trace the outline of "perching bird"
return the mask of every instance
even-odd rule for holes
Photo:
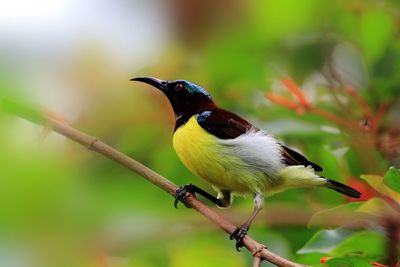
[[[167,96],[175,114],[175,126],[173,138],[173,146],[180,159],[191,172],[209,182],[218,194],[217,198],[192,184],[181,186],[175,194],[175,207],[179,199],[183,200],[188,192],[193,194],[197,193],[209,199],[219,207],[230,207],[232,194],[242,195],[253,194],[254,209],[251,215],[244,224],[233,232],[230,238],[236,240],[236,249],[239,250],[243,245],[243,239],[256,216],[263,207],[265,196],[290,188],[307,187],[323,187],[331,189],[353,198],[360,198],[361,194],[357,190],[336,181],[321,176],[316,173],[324,170],[320,166],[310,161],[299,153],[283,145],[272,136],[257,128],[246,120],[235,114],[220,108],[214,103],[210,95],[205,89],[194,83],[183,80],[165,81],[149,77],[138,77],[130,80],[146,83],[159,89]]]

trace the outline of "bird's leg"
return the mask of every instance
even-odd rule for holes
[[[236,241],[236,247],[237,251],[240,251],[240,248],[244,246],[243,239],[244,237],[247,233],[249,229],[251,224],[257,215],[262,209],[264,204],[264,198],[263,194],[259,193],[254,193],[254,199],[253,197],[254,203],[254,208],[252,213],[250,216],[243,225],[239,228],[238,228],[231,234],[230,239],[235,239]]]
[[[218,193],[218,198],[212,195],[200,188],[195,185],[191,184],[190,184],[179,187],[174,194],[175,199],[174,204],[175,208],[177,208],[178,201],[181,201],[186,205],[184,201],[186,197],[187,193],[189,193],[193,194],[197,193],[201,195],[211,201],[215,204],[220,207],[228,207],[230,204],[230,191],[225,190],[221,190],[219,194]]]

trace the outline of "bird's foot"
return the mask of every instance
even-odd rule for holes
[[[184,185],[179,187],[175,192],[174,197],[175,198],[174,203],[174,207],[177,208],[178,208],[178,202],[180,201],[185,204],[186,207],[191,208],[185,203],[185,199],[186,199],[188,195],[187,195],[188,193],[194,195],[195,193],[194,189],[192,184],[187,184],[189,185]]]
[[[249,226],[245,225],[244,225],[239,228],[237,228],[230,236],[230,238],[231,240],[235,239],[236,241],[236,250],[239,251],[244,245],[243,239],[247,233],[249,229]]]

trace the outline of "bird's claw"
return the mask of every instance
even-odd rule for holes
[[[243,239],[247,233],[249,229],[249,226],[245,225],[244,225],[239,228],[237,228],[230,236],[230,238],[231,240],[235,239],[236,241],[236,250],[239,251],[244,245]]]
[[[175,198],[174,203],[174,207],[177,208],[178,208],[178,202],[180,201],[185,204],[186,207],[190,207],[184,201],[187,197],[187,193],[193,194],[193,196],[195,192],[194,191],[191,184],[187,185],[180,186],[175,192],[174,197]]]

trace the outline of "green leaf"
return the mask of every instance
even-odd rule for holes
[[[316,265],[317,262],[320,262],[321,258],[325,257],[326,255],[326,253],[310,253],[306,254],[299,254],[294,258],[292,259],[299,263],[308,266],[319,266],[321,265]]]
[[[393,37],[395,30],[395,24],[393,17],[386,12],[379,10],[372,10],[366,12],[361,16],[360,27],[360,37],[364,52],[368,63],[372,64],[376,62],[384,53],[387,48],[390,41]]]
[[[367,201],[361,206],[356,210],[356,212],[360,212],[368,214],[375,216],[379,216],[391,214],[395,214],[396,212],[387,202],[380,198],[372,198]]]
[[[252,20],[254,20],[254,26],[259,34],[264,37],[266,41],[278,40],[296,32],[303,31],[306,29],[315,28],[318,24],[316,21],[324,17],[321,14],[329,11],[329,9],[323,9],[321,1],[314,0],[294,1],[290,0],[274,1],[259,1],[253,6]],[[331,6],[328,2],[323,4]]]
[[[308,224],[309,227],[317,226],[321,226],[321,225],[325,227],[331,225],[337,226],[338,224],[343,225],[354,222],[358,219],[361,219],[363,215],[357,214],[355,211],[362,206],[363,202],[352,202],[329,209],[318,212],[313,215],[310,220]]]
[[[383,235],[376,232],[364,231],[353,234],[348,238],[335,248],[332,253],[335,256],[344,256],[348,255],[352,253],[356,253],[370,259],[376,259],[376,257],[380,257],[385,255],[385,248],[386,240]]]
[[[326,265],[330,267],[371,267],[370,262],[365,259],[361,257],[355,256],[345,256],[347,257],[333,258],[326,262]]]
[[[400,193],[400,170],[393,167],[390,167],[390,168],[386,174],[385,175],[383,179],[384,184],[395,191]]]
[[[327,177],[340,181],[342,181],[340,177],[341,177],[341,174],[339,170],[338,160],[337,159],[334,155],[332,149],[327,146],[324,146],[320,148],[319,155],[319,162],[325,169],[324,174]]]
[[[372,188],[383,195],[387,196],[391,198],[397,202],[400,203],[400,193],[397,192],[393,190],[384,184],[383,179],[383,177],[378,175],[361,175],[360,177],[368,183]]]
[[[341,229],[329,230],[324,230],[318,231],[300,250],[296,253],[301,254],[312,253],[314,252],[329,253],[339,244],[354,232],[347,229],[339,228]]]

